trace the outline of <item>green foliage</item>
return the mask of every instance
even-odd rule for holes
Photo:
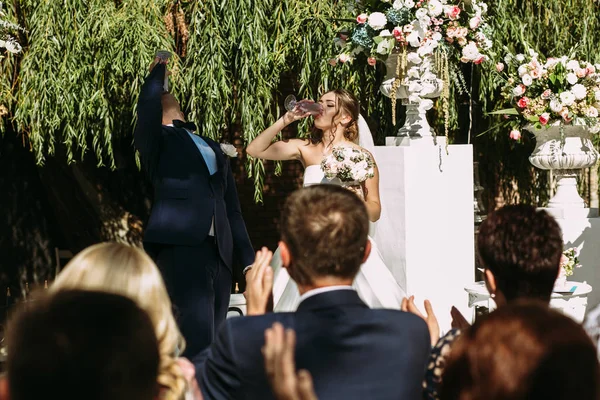
[[[14,121],[19,131],[26,135],[38,164],[42,164],[46,155],[55,153],[57,143],[64,143],[67,163],[83,157],[88,150],[93,150],[99,166],[107,163],[114,167],[112,140],[117,135],[131,134],[134,106],[141,81],[156,49],[174,47],[162,21],[161,1],[129,0],[115,1],[99,0],[62,2],[47,0],[23,0],[18,2],[28,32],[28,46],[21,62],[18,89],[15,96]]]

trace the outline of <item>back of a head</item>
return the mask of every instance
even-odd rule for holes
[[[292,257],[294,268],[289,270],[292,278],[299,284],[310,284],[314,278],[328,276],[353,279],[358,272],[364,256],[366,243],[368,239],[368,217],[365,205],[355,194],[344,188],[333,185],[317,185],[297,190],[286,201],[282,211],[281,224],[282,241],[288,246]]]
[[[454,400],[596,400],[600,394],[599,385],[600,369],[594,345],[580,325],[570,318],[550,308],[542,301],[520,300],[500,308],[476,323],[461,335],[454,345],[442,378],[441,400]]]
[[[7,338],[8,359],[7,372],[11,400],[28,400],[50,398],[69,400],[73,399],[102,400],[150,400],[158,394],[157,378],[159,359],[156,336],[150,319],[131,299],[112,294],[84,291],[63,291],[52,295],[43,296],[18,312],[10,323]]]
[[[543,210],[537,210],[532,206],[522,204],[505,206],[491,213],[480,227],[477,242],[478,252],[483,265],[493,273],[498,288],[509,302],[518,298],[535,298],[549,302],[553,286],[558,274],[560,261],[563,249],[562,233],[558,224],[553,217]]]

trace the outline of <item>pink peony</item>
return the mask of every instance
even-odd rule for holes
[[[481,23],[481,17],[477,16],[473,16],[469,21],[469,24],[470,28],[474,30],[478,28]]]
[[[542,93],[541,98],[547,100],[545,99],[549,99],[551,97],[552,93],[551,89],[547,89]]]
[[[497,72],[501,72],[503,71],[505,67],[503,63],[499,62],[496,64],[496,68]]]
[[[575,73],[578,78],[582,78],[586,76],[587,74],[587,67],[586,69],[578,68],[575,72]]]
[[[368,65],[373,66],[377,65],[376,64],[376,58],[372,57],[368,57],[367,61]]]
[[[525,108],[529,105],[530,99],[526,97],[521,97],[517,102],[517,106],[520,108]]]
[[[568,123],[572,121],[572,118],[569,117],[569,112],[567,108],[565,106],[559,113],[559,115],[563,118],[564,122]]]
[[[546,125],[549,121],[550,117],[550,114],[548,113],[544,113],[539,116],[539,121],[542,125]]]
[[[484,62],[486,58],[484,55],[480,55],[472,62],[475,64],[480,64]]]
[[[366,23],[367,19],[368,19],[368,15],[364,13],[361,14],[356,17],[356,19],[357,23],[362,24]]]
[[[596,72],[596,68],[591,64],[588,64],[587,68],[586,66],[586,71],[588,75],[593,74]]]
[[[460,7],[455,5],[456,6],[450,6],[446,8],[445,12],[448,18],[452,20],[456,20],[459,16],[461,11]]]
[[[516,141],[520,140],[521,136],[521,132],[519,130],[515,129],[514,129],[510,131],[509,137],[514,140]]]
[[[342,63],[344,63],[349,60],[349,56],[346,54],[341,54],[339,57],[339,61]]]
[[[397,39],[404,36],[402,29],[403,28],[397,27],[395,27],[392,32],[392,35]]]

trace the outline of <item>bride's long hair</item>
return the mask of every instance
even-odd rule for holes
[[[358,143],[358,127],[357,123],[360,112],[360,107],[359,102],[355,95],[344,89],[336,89],[329,92],[335,94],[336,98],[336,105],[338,108],[337,112],[332,119],[332,126],[334,119],[343,113],[351,116],[352,120],[345,125],[344,137],[351,142]],[[323,141],[324,132],[313,125],[309,139],[312,144],[317,144]],[[334,133],[337,128],[334,125]]]

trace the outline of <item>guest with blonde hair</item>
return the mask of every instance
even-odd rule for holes
[[[150,257],[140,249],[120,243],[101,243],[89,247],[77,254],[67,265],[50,288],[51,292],[73,289],[108,292],[124,296],[133,300],[149,315],[154,327],[159,346],[160,362],[158,381],[162,388],[161,399],[168,400],[177,400],[186,397],[187,384],[184,370],[189,364],[188,360],[178,358],[185,348],[185,341],[179,330],[172,312],[172,306],[160,272]]]

